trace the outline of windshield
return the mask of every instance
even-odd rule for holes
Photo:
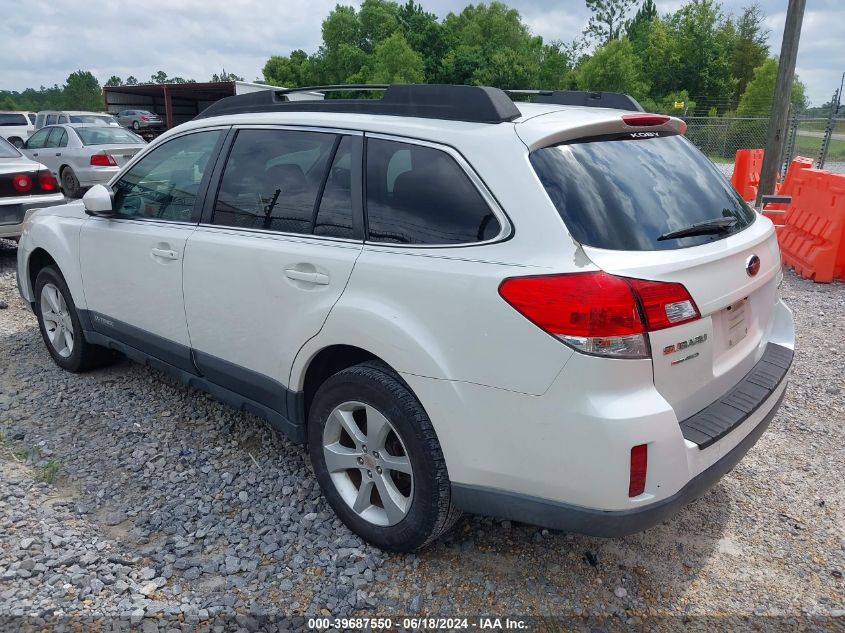
[[[117,123],[113,116],[107,115],[70,115],[70,122],[73,123],[101,124],[116,125]]]
[[[23,155],[4,138],[0,137],[0,158],[17,158]]]
[[[74,129],[84,145],[128,144],[143,144],[145,143],[141,138],[122,128],[106,127],[90,127],[86,128],[80,127]]]
[[[530,161],[547,192],[575,240],[584,245],[613,250],[643,251],[685,248],[715,241],[742,230],[754,221],[756,214],[741,198],[711,162],[683,136],[675,135],[635,138],[626,134],[563,144],[538,150],[530,154]],[[735,218],[736,222],[723,230],[705,235],[660,239],[665,234],[718,218]]]

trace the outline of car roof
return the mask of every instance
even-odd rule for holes
[[[623,127],[621,116],[631,111],[606,108],[522,102],[515,102],[520,115],[511,122],[493,123],[472,122],[418,117],[321,111],[252,112],[237,114],[225,114],[187,122],[165,133],[161,139],[183,131],[218,126],[241,125],[280,125],[310,127],[332,130],[349,130],[414,138],[450,145],[498,134],[512,134],[515,127],[522,141],[530,146],[551,133],[571,132],[579,136],[578,130],[597,125],[614,130]]]

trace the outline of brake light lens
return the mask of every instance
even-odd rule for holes
[[[589,354],[622,358],[648,358],[650,354],[646,333],[701,318],[697,308],[682,284],[655,282],[614,276],[604,272],[583,273],[509,278],[500,283],[499,292],[503,299],[534,324],[579,351]]]
[[[33,183],[32,178],[27,174],[17,174],[12,177],[12,185],[15,190],[20,193],[27,193],[32,189]]]
[[[148,121],[149,119],[150,118],[146,115],[141,115],[140,118],[140,120],[144,121]]]
[[[113,156],[108,154],[93,154],[90,159],[90,165],[95,166],[116,166],[117,164]]]
[[[58,183],[51,173],[47,171],[40,171],[38,174],[38,183],[42,191],[47,192],[52,192],[58,190]]]
[[[648,444],[643,444],[632,447],[631,452],[630,467],[629,486],[628,497],[635,497],[644,494],[647,475]]]
[[[622,119],[625,124],[631,126],[656,126],[665,124],[670,120],[670,116],[651,114],[638,114],[634,115],[623,115]]]

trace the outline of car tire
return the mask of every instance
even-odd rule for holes
[[[39,271],[35,283],[35,310],[41,334],[49,353],[57,365],[63,369],[73,372],[82,372],[106,365],[116,358],[116,353],[111,350],[88,343],[85,339],[77,311],[71,295],[62,276],[54,266],[46,266]]]
[[[451,486],[441,447],[429,418],[422,406],[399,376],[383,363],[373,361],[356,365],[338,372],[326,380],[316,392],[308,415],[308,449],[315,473],[324,495],[336,513],[349,528],[365,540],[384,550],[402,552],[411,552],[421,549],[450,529],[461,514],[451,501]],[[356,425],[351,434],[340,421]],[[355,508],[366,495],[361,490],[368,490],[365,501]],[[326,464],[329,453],[333,465]],[[385,504],[382,494],[390,500]]]
[[[132,129],[136,131],[140,129],[140,125],[139,121],[136,120],[132,122]]]
[[[8,139],[11,144],[15,147],[19,149],[24,147],[24,141],[21,139],[17,137],[12,137]]]
[[[64,167],[61,172],[61,185],[65,195],[70,198],[81,198],[83,190],[73,170],[69,167]]]

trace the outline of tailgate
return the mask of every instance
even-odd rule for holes
[[[655,387],[674,409],[679,420],[689,417],[723,395],[744,377],[762,356],[768,343],[775,306],[778,300],[778,285],[782,275],[779,249],[773,228],[769,220],[759,219],[743,231],[715,242],[689,248],[664,251],[611,251],[584,246],[585,253],[597,266],[612,274],[651,280],[681,283],[686,287],[701,313],[701,319],[648,334],[652,351]],[[760,261],[759,271],[752,276],[746,269],[755,255]]]

